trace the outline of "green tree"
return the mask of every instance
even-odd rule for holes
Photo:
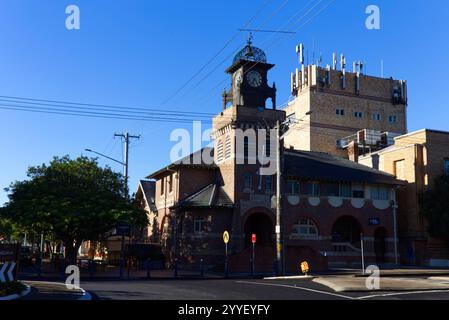
[[[431,236],[436,237],[449,238],[449,176],[441,176],[434,180],[434,183],[431,188],[420,196],[420,211],[428,222],[428,230]]]
[[[124,181],[121,175],[114,172],[108,167],[104,168],[99,167],[96,159],[82,157],[72,160],[67,156],[60,158],[56,157],[50,163],[28,169],[28,180],[13,183],[7,190],[9,194],[9,201],[0,211],[0,218],[5,218],[17,225],[23,233],[43,233],[64,244],[66,259],[72,264],[76,258],[77,252],[83,241],[98,241],[119,222],[125,222],[137,228],[148,224],[146,213],[133,205],[125,195]]]

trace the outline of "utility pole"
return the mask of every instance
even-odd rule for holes
[[[113,136],[123,138],[125,143],[124,152],[124,164],[123,162],[124,167],[125,193],[127,198],[129,196],[128,181],[129,176],[128,175],[128,168],[129,160],[128,162],[129,156],[129,147],[130,139],[140,139],[140,135],[138,136],[134,135],[130,135],[128,132],[124,133],[119,134],[117,133]]]
[[[281,124],[279,119],[276,124],[276,139],[277,143],[276,154],[276,173],[277,171],[276,178],[276,231],[275,229],[276,237],[276,250],[277,270],[278,274],[283,274],[282,261],[282,255],[281,232],[281,172],[281,150],[282,146],[281,141],[281,134],[280,132],[281,128]]]

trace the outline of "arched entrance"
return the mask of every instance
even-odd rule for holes
[[[380,227],[375,231],[374,238],[374,246],[376,258],[376,263],[381,264],[385,263],[386,262],[387,242],[386,244],[387,235],[387,231],[384,227]]]
[[[349,243],[357,248],[360,247],[361,234],[362,230],[358,221],[354,218],[350,216],[345,216],[338,219],[334,224],[332,230],[332,241],[335,243]]]
[[[251,245],[251,238],[252,234],[256,234],[258,246],[270,246],[274,245],[273,240],[274,231],[274,227],[272,221],[269,216],[263,213],[254,213],[247,219],[244,227],[245,237],[245,246],[247,247]]]

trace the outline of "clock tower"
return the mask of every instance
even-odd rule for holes
[[[275,65],[267,63],[267,59],[265,53],[260,49],[252,45],[252,37],[250,36],[247,44],[234,58],[232,65],[225,72],[231,75],[231,85],[230,90],[223,93],[223,111],[230,102],[234,106],[243,106],[255,108],[266,108],[266,100],[271,98],[273,109],[276,109],[276,88],[274,82],[272,88],[268,84],[268,72]]]

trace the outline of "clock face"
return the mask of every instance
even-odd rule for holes
[[[248,82],[251,86],[255,88],[259,87],[262,83],[262,77],[260,73],[256,71],[250,71],[246,76]]]

